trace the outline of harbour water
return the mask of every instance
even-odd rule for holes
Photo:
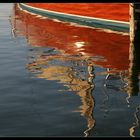
[[[36,16],[21,10],[20,10],[18,6],[11,3],[1,3],[0,8],[0,92],[0,137],[5,136],[35,136],[51,137],[62,136],[71,137],[75,136],[80,137],[104,137],[102,136],[115,137],[121,136],[128,137],[139,137],[140,133],[139,118],[140,114],[139,75],[139,55],[133,61],[133,51],[130,51],[129,35],[125,34],[114,33],[97,29],[79,26],[72,23],[66,23],[46,18]]]

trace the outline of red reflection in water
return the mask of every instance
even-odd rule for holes
[[[28,39],[28,43],[32,45],[45,47],[49,46],[57,49],[64,50],[65,53],[72,54],[77,54],[81,53],[83,55],[94,56],[98,56],[102,57],[104,61],[95,61],[95,64],[99,65],[106,68],[115,68],[119,70],[127,70],[129,65],[129,37],[128,35],[124,35],[113,33],[112,32],[108,33],[102,30],[94,29],[80,26],[76,26],[72,25],[69,23],[64,23],[52,20],[53,19],[44,19],[40,17],[35,16],[20,10],[16,5],[15,12],[15,16],[14,27],[18,32],[15,33],[18,35],[24,35]]]

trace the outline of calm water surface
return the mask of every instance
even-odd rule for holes
[[[70,23],[62,23],[56,20],[46,19],[41,17],[37,17],[19,9],[18,7],[11,3],[1,3],[0,8],[0,91],[0,136],[78,136],[82,137],[87,136],[97,137],[104,136],[127,136],[129,137],[140,136],[139,115],[140,117],[139,74],[139,65],[138,61],[139,57],[138,55],[135,60],[132,60],[133,52],[129,53],[129,36],[120,34],[111,33],[107,33],[104,31],[83,27],[79,27]],[[100,38],[103,36],[104,40]],[[119,50],[115,48],[120,47]]]

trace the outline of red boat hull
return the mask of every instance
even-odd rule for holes
[[[100,18],[114,20],[124,21],[129,22],[129,4],[123,3],[90,3],[25,3],[28,5],[38,8],[60,12],[71,14],[73,14],[85,16]]]

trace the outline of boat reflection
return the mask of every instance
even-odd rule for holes
[[[26,68],[31,72],[35,74],[39,78],[50,80],[55,80],[67,87],[71,91],[76,92],[76,94],[80,96],[82,104],[77,111],[81,113],[81,115],[85,117],[87,122],[87,128],[84,132],[85,136],[89,136],[91,131],[95,125],[95,120],[93,116],[93,112],[95,104],[94,98],[92,96],[95,85],[94,80],[95,76],[94,67],[97,66],[103,67],[107,70],[103,72],[96,73],[96,77],[99,74],[106,75],[104,86],[106,90],[110,89],[123,91],[128,94],[127,102],[129,102],[130,96],[138,95],[139,89],[139,71],[140,73],[138,58],[134,57],[129,60],[129,56],[136,54],[129,45],[130,43],[128,34],[119,33],[106,30],[95,29],[81,26],[71,23],[65,23],[50,19],[39,16],[33,15],[25,11],[19,9],[18,5],[14,5],[14,13],[12,22],[13,32],[13,36],[25,36],[29,44],[35,48],[31,52],[29,59],[29,63]],[[118,87],[113,83],[109,83],[110,79],[117,81],[117,79],[121,80],[122,84]],[[48,48],[48,50],[43,51],[43,49],[36,49],[39,47],[43,48]],[[132,127],[131,132],[135,130]],[[134,134],[130,134],[131,136]]]
[[[121,77],[123,72],[126,76],[129,66],[129,40],[129,36],[128,34],[120,33],[115,33],[111,31],[107,30],[103,30],[84,27],[82,27],[72,23],[64,23],[60,22],[57,20],[48,19],[44,17],[32,15],[19,9],[17,5],[15,5],[15,15],[15,20],[13,20],[13,29],[16,29],[14,33],[14,35],[21,35],[26,36],[27,41],[31,46],[35,46],[50,47],[61,51],[66,54],[73,55],[80,55],[85,59],[92,59],[92,64],[105,68],[109,69],[110,70],[103,74],[111,75],[109,77],[116,75],[117,77]],[[108,88],[110,87],[105,86]]]
[[[16,30],[16,35],[21,35],[26,36],[28,43],[32,45],[33,46],[40,46],[44,47],[49,46],[56,49],[63,50],[65,53],[70,54],[79,54],[90,57],[90,56],[94,57],[94,58],[93,62],[97,65],[99,65],[103,67],[108,68],[120,70],[127,70],[129,66],[129,59],[128,61],[129,53],[129,35],[127,34],[114,33],[108,30],[105,30],[107,31],[96,29],[83,27],[72,23],[66,23],[68,22],[63,23],[56,20],[48,19],[44,17],[32,15],[26,12],[19,10],[17,6],[16,5],[15,16],[16,14],[15,19],[13,22],[13,26]]]

